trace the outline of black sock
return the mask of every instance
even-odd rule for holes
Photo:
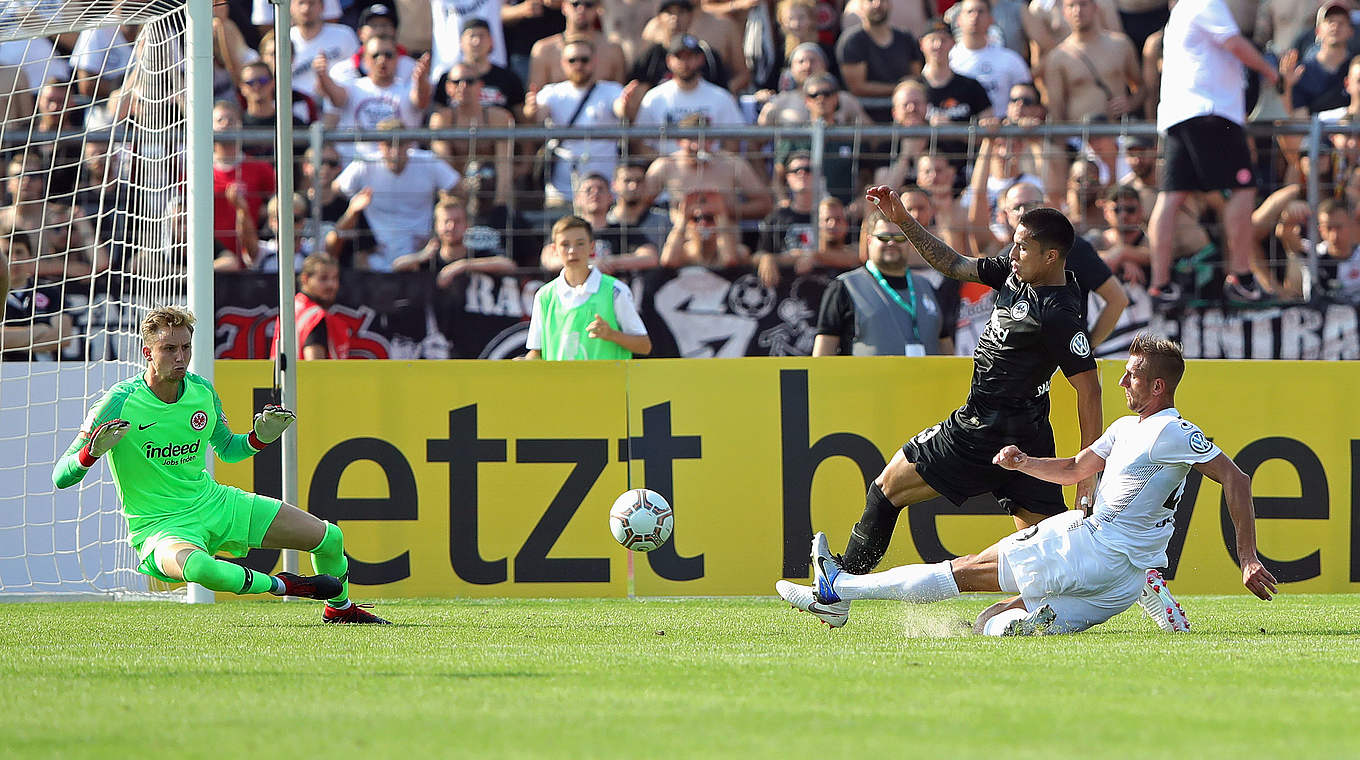
[[[853,574],[863,574],[871,571],[881,561],[887,550],[898,517],[903,509],[892,504],[875,482],[867,491],[865,509],[858,523],[853,527],[842,561],[842,568]]]

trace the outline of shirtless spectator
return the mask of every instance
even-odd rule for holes
[[[736,224],[724,195],[719,192],[695,191],[681,196],[678,202],[672,204],[672,228],[663,246],[660,259],[661,266],[672,268],[697,265],[715,269],[725,269],[748,265],[750,258],[749,249],[740,242]]]
[[[536,92],[549,84],[567,80],[568,73],[562,62],[566,40],[586,39],[594,48],[593,62],[595,75],[601,81],[624,82],[627,71],[627,65],[622,48],[608,39],[599,29],[601,14],[601,0],[563,0],[562,11],[567,23],[564,32],[540,40],[533,44],[528,90]]]
[[[723,196],[722,211],[731,213],[734,220],[763,218],[772,208],[769,183],[758,176],[748,162],[729,153],[714,150],[703,138],[681,138],[676,141],[676,150],[653,161],[646,173],[644,193],[649,205],[664,192],[668,197],[673,213],[682,200],[696,193],[710,193]],[[680,120],[677,126],[684,128],[700,128],[708,125],[702,114],[692,114]]]
[[[482,80],[466,64],[456,64],[450,70],[445,82],[450,106],[434,110],[426,124],[432,129],[455,127],[510,127],[515,124],[512,115],[504,108],[484,105],[481,100]],[[431,140],[431,150],[446,161],[461,175],[465,173],[468,161],[475,159],[494,159],[497,177],[496,199],[498,204],[510,206],[513,172],[513,139],[486,140],[482,139],[475,142],[468,140]],[[492,146],[489,151],[486,147],[489,142]]]
[[[1069,35],[1071,29],[1063,13],[1062,0],[1030,0],[1026,16],[1026,33],[1030,41],[1030,61],[1032,72],[1044,72],[1048,54]],[[1117,30],[1121,29],[1115,0],[1095,0],[1098,28],[1105,30]]]
[[[895,28],[889,22],[890,0],[862,0],[864,25],[843,32],[836,46],[836,56],[846,88],[853,94],[862,98],[882,98],[891,96],[894,88],[901,79],[919,73],[924,62],[920,45],[911,33]],[[886,122],[891,118],[890,108],[869,108],[869,114],[875,121]]]
[[[1156,137],[1131,137],[1126,148],[1126,158],[1130,167],[1130,172],[1117,180],[1119,185],[1132,187],[1140,195],[1140,206],[1145,215],[1155,204],[1159,188],[1158,165],[1158,147]],[[1173,236],[1173,259],[1180,259],[1200,252],[1213,245],[1211,237],[1199,220],[1207,210],[1203,193],[1191,193],[1177,213]]]
[[[742,38],[730,22],[695,8],[691,0],[663,0],[657,16],[645,26],[642,36],[643,40],[666,48],[677,34],[689,34],[700,40],[719,60],[726,82],[713,80],[733,93],[743,92],[750,83],[751,78],[742,45]],[[634,63],[636,72],[638,66],[647,66],[648,60],[658,57],[655,48],[645,51]],[[718,72],[709,72],[716,77]]]
[[[1100,113],[1115,122],[1126,115],[1142,114],[1142,68],[1136,51],[1124,34],[1101,29],[1097,21],[1094,0],[1061,0],[1064,14],[1073,31],[1048,55],[1043,79],[1047,94],[1047,106],[1055,121],[1076,122]]]
[[[657,14],[655,3],[651,0],[602,0],[601,27],[608,39],[621,47],[626,61],[635,61],[647,43],[642,39],[642,33],[649,20]]]
[[[1009,94],[1014,85],[1031,82],[1032,77],[1027,63],[1019,54],[1007,47],[993,43],[988,36],[993,23],[991,0],[965,0],[958,4],[957,23],[957,44],[949,52],[950,68],[960,74],[976,79],[988,93],[994,113],[1001,114],[1006,111]]]
[[[928,0],[896,0],[890,4],[888,22],[892,27],[909,33],[918,38],[923,34],[929,24],[937,15],[936,4]],[[840,21],[842,32],[864,25],[866,1],[862,0],[846,0]]]

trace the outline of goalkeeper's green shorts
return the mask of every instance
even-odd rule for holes
[[[130,531],[129,541],[141,560],[138,571],[155,578],[172,583],[179,582],[164,575],[156,565],[154,554],[157,546],[168,541],[184,541],[204,549],[211,555],[225,553],[235,557],[244,556],[250,549],[260,547],[265,534],[280,510],[282,502],[270,497],[244,491],[235,487],[216,484],[204,502],[192,510],[143,524]]]

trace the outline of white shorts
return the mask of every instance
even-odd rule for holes
[[[1145,569],[1136,567],[1123,555],[1105,547],[1095,540],[1080,511],[1071,510],[1045,519],[1036,526],[1014,533],[998,543],[1000,587],[1005,591],[1020,594],[1027,610],[1033,611],[1043,604],[1049,604],[1058,615],[1050,632],[1065,633],[1080,631],[1103,622],[1127,609],[1138,599],[1145,581]]]

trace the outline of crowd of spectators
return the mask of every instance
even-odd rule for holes
[[[789,272],[846,272],[875,257],[896,261],[900,241],[860,236],[881,232],[863,207],[863,189],[879,182],[901,189],[908,206],[960,252],[980,257],[1004,250],[1019,212],[1038,203],[1062,209],[1091,253],[1088,288],[1111,304],[1125,285],[1186,289],[1211,302],[1248,276],[1269,302],[1296,300],[1307,292],[1360,303],[1360,140],[1354,132],[1331,136],[1316,167],[1298,136],[1253,137],[1241,186],[1162,191],[1166,148],[1144,130],[1056,139],[1004,126],[1149,124],[1163,106],[1163,61],[1200,60],[1173,45],[1217,46],[1234,56],[1226,70],[1244,82],[1244,121],[1319,118],[1344,125],[1360,123],[1360,5],[1350,0],[1178,0],[1195,9],[1203,40],[1177,32],[1167,0],[383,0],[291,0],[292,123],[401,133],[372,143],[335,140],[298,158],[294,198],[278,199],[273,143],[244,143],[233,135],[277,121],[271,4],[263,0],[214,3],[214,266],[233,271],[276,271],[278,211],[292,209],[298,259],[325,254],[343,270],[426,272],[443,288],[465,273],[562,266],[545,229],[572,213],[594,226],[595,265],[608,273],[659,267],[749,268],[772,288]],[[0,221],[10,317],[23,314],[35,326],[45,281],[96,274],[124,254],[97,238],[86,217],[100,210],[123,157],[103,142],[44,144],[6,152]],[[0,111],[6,135],[104,127],[139,104],[123,78],[139,30],[127,25],[0,44]],[[809,140],[779,131],[821,120],[829,125],[972,125],[968,139],[922,136],[828,138],[815,155]],[[637,140],[485,138],[475,129],[520,126],[551,127],[654,126],[657,135]],[[929,277],[960,333],[922,341],[963,351],[989,296]],[[704,128],[742,125],[765,127],[742,140],[667,136],[665,127]],[[473,129],[467,137],[410,139],[410,129]],[[60,341],[56,317],[27,337],[46,347]],[[1309,175],[1318,179],[1327,202],[1313,209],[1305,201]],[[1178,104],[1198,114],[1224,113],[1217,103]],[[1244,213],[1239,189],[1252,191]]]

